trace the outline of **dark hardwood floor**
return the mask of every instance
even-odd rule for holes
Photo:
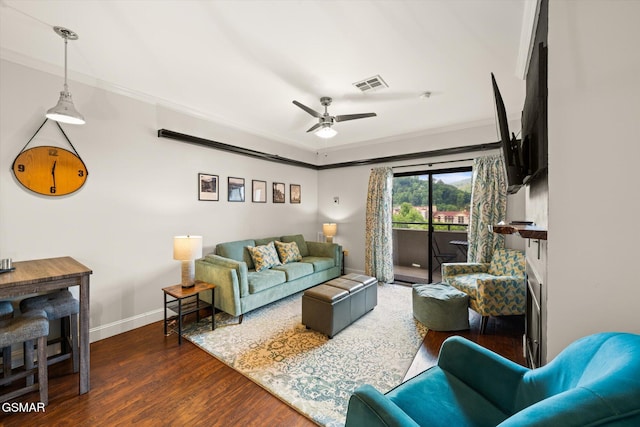
[[[5,413],[0,410],[0,425],[7,426],[111,426],[116,425],[175,426],[314,426],[314,423],[257,385],[186,340],[178,347],[176,335],[163,337],[162,321],[91,344],[91,392],[78,397],[78,375],[72,373],[70,360],[51,366],[49,373],[49,403],[44,413]],[[491,319],[484,335],[479,334],[479,316],[472,313],[472,330],[455,333],[471,339],[523,365],[522,334],[523,322],[520,317]],[[435,364],[441,342],[453,333],[429,331],[407,375],[407,379]],[[24,397],[22,401],[38,402],[38,393],[34,392]]]
[[[445,339],[454,335],[458,335],[475,342],[519,364],[526,366],[526,361],[523,352],[524,316],[514,316],[490,317],[484,334],[480,334],[480,328],[481,316],[469,309],[470,317],[470,329],[465,331],[447,332],[440,332],[429,330],[416,354],[413,362],[408,370],[404,380],[409,379],[428,368],[436,364],[440,347]]]
[[[0,410],[0,425],[9,426],[66,426],[113,426],[117,425],[166,426],[315,426],[315,424],[254,383],[186,340],[178,347],[176,334],[164,338],[162,321],[96,342],[91,344],[91,391],[83,396],[78,395],[78,375],[73,373],[69,360],[49,367],[49,404],[43,413],[16,413],[8,415]],[[26,395],[23,401],[38,402],[38,393]]]

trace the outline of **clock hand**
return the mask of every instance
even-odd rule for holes
[[[53,182],[53,187],[55,187],[55,172],[57,160],[53,163],[51,174],[52,172]]]

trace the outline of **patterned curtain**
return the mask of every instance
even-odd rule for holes
[[[473,176],[469,227],[468,232],[469,247],[468,252],[468,262],[490,262],[494,250],[504,248],[504,236],[493,233],[489,230],[489,226],[505,220],[506,216],[506,198],[507,194],[506,173],[503,159],[501,155],[493,155],[474,159]]]
[[[392,250],[392,182],[393,175],[391,167],[373,168],[370,176],[366,208],[365,263],[365,274],[375,277],[380,281],[386,283],[392,282],[394,278]]]

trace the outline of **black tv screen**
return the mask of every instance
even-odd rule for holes
[[[491,73],[492,83],[496,105],[497,119],[506,171],[507,181],[507,191],[510,195],[516,193],[524,183],[524,170],[522,162],[522,155],[519,142],[513,134],[510,135],[505,107],[493,73]]]
[[[547,72],[547,49],[541,41],[533,50],[526,80],[526,96],[522,114],[522,149],[526,168],[523,183],[527,184],[547,168]]]

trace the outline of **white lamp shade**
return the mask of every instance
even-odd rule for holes
[[[61,91],[58,103],[46,112],[46,117],[53,120],[64,123],[81,125],[85,123],[84,116],[76,110],[72,100],[71,94],[67,91]]]
[[[188,261],[194,260],[202,257],[202,236],[190,236],[174,236],[174,242],[173,257],[175,260]]]
[[[324,223],[323,226],[323,234],[327,237],[334,237],[337,233],[337,224],[335,223]]]

